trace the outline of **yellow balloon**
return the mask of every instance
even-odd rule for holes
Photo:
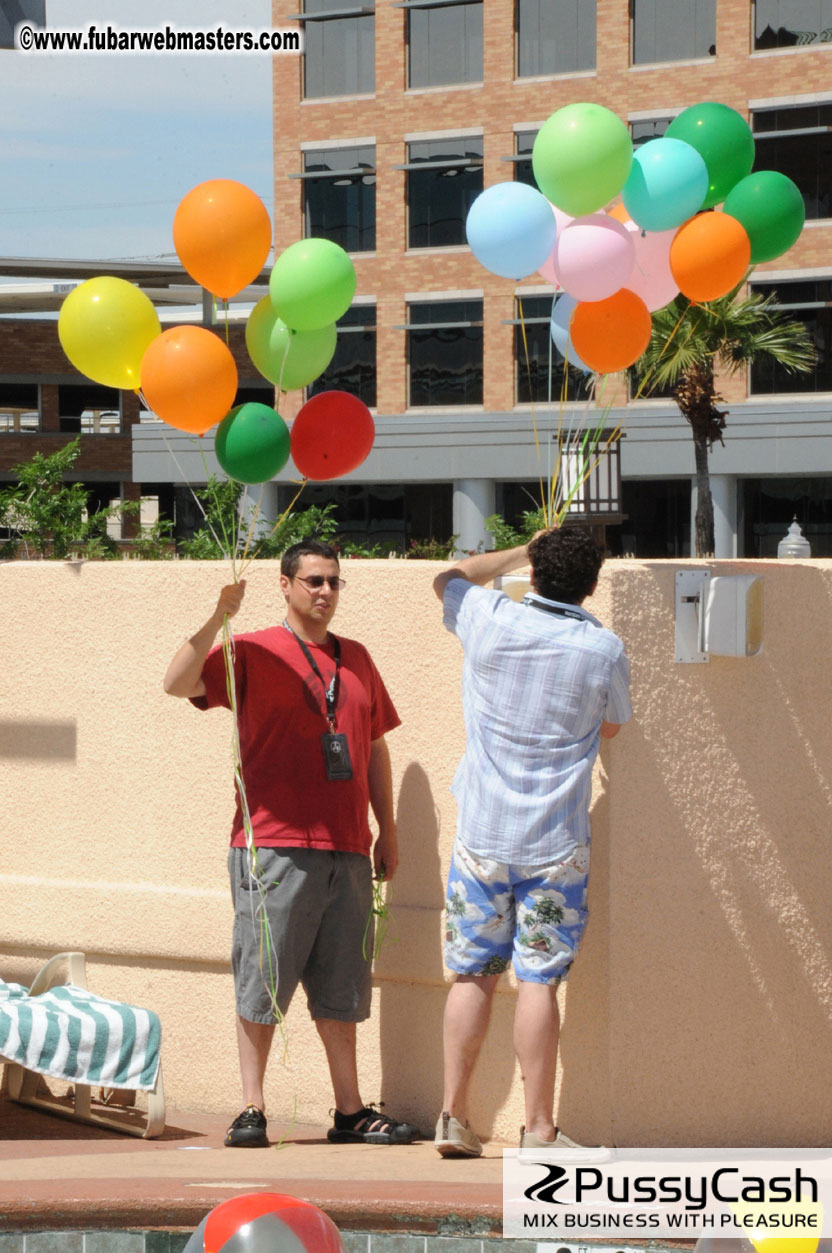
[[[801,1237],[795,1238],[759,1236],[751,1236],[751,1241],[757,1253],[814,1253],[819,1242],[818,1238],[807,1238]]]
[[[118,277],[100,276],[83,282],[67,296],[62,305],[58,321],[58,333],[64,352],[78,370],[97,383],[118,389],[138,389],[140,380],[140,364],[147,347],[161,332],[161,326],[152,302],[138,287]]]

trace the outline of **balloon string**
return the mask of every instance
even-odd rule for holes
[[[230,347],[229,313],[229,302],[227,298],[223,298],[222,303],[224,314],[226,346]]]
[[[262,537],[259,545],[252,554],[248,561],[241,571],[241,575],[257,557],[266,541],[274,535],[278,528],[286,519],[294,507],[301,495],[303,490],[309,480],[305,477],[301,482],[297,492],[288,506],[275,522],[271,529],[266,535]]]
[[[234,560],[233,533],[230,538],[225,523],[224,515],[215,492],[214,501],[219,526],[222,536],[222,542],[218,537],[209,520],[206,511],[202,508],[201,501],[192,487],[191,489],[204,516],[206,524],[223,555],[231,561],[233,574]],[[207,489],[212,477],[205,454],[204,447],[201,443],[199,449],[203,465]]]
[[[549,523],[548,518],[547,497],[544,491],[541,466],[542,462],[536,418],[528,342],[523,309],[522,296],[517,296],[521,331],[529,388],[532,424],[536,454],[538,463],[538,479],[544,524],[548,528]]]
[[[206,512],[198,495],[193,487],[188,480],[168,440],[166,433],[163,431],[163,441],[183,481],[190,491],[217,545],[223,553],[223,555],[227,555],[219,538],[211,525]]]
[[[284,1045],[284,1060],[288,1053],[288,1039],[284,1017],[280,1010],[277,997],[278,979],[276,953],[266,906],[268,887],[264,884],[253,834],[253,828],[244,780],[234,668],[235,650],[234,638],[229,617],[225,615],[223,621],[222,647],[225,665],[227,698],[232,715],[232,749],[235,785],[239,799],[246,848],[249,860],[249,878],[260,900],[255,906],[255,892],[250,892],[250,909],[252,926],[259,934],[259,966],[271,1003],[272,1011]]]

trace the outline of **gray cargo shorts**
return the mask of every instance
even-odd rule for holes
[[[275,1022],[271,989],[275,989],[279,1012],[285,1015],[299,981],[305,989],[310,1016],[356,1023],[370,1017],[371,963],[373,948],[372,877],[370,857],[356,853],[292,847],[256,848],[258,877],[265,890],[262,894],[251,874],[249,852],[244,848],[229,849],[228,866],[235,913],[232,944],[232,962],[238,1015],[249,1021],[271,1024]]]

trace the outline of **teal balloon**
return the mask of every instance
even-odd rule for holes
[[[551,115],[541,128],[535,140],[532,157],[534,177],[540,190],[554,205],[574,217],[586,215],[599,209],[620,192],[629,175],[633,158],[632,142],[627,127],[614,113],[600,105],[585,102],[568,105]]]
[[[220,465],[228,476],[244,484],[258,484],[271,480],[286,464],[290,451],[290,435],[287,425],[275,410],[257,402],[248,402],[231,410],[218,426],[215,438],[215,454]]]
[[[316,330],[336,323],[350,306],[356,289],[356,273],[350,257],[340,246],[326,239],[310,238],[293,243],[280,255],[271,273],[269,286],[273,309],[287,326],[298,331]]]
[[[691,145],[702,156],[708,170],[709,184],[707,193],[701,207],[706,210],[722,202],[733,187],[750,172],[754,161],[755,147],[752,133],[746,121],[736,110],[717,102],[705,102],[690,107],[677,116],[667,128],[666,137],[683,141]]]
[[[263,376],[286,391],[304,387],[322,374],[332,359],[336,348],[337,332],[334,324],[310,331],[292,331],[274,312],[270,297],[266,295],[252,310],[246,323],[245,332],[246,345],[253,364]]]
[[[756,171],[740,181],[729,193],[725,200],[724,211],[741,222],[748,235],[751,245],[751,262],[755,264],[774,259],[787,251],[799,238],[805,219],[805,204],[801,192],[791,179],[777,171]]]
[[[632,220],[645,231],[662,232],[679,226],[699,210],[708,191],[709,179],[707,168],[702,156],[686,142],[668,137],[662,137],[648,141],[636,150],[630,174],[622,191],[622,200]]]

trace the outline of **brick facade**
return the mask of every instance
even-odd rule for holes
[[[484,6],[484,69],[482,85],[406,90],[406,12],[385,0],[376,0],[376,88],[374,96],[302,100],[300,61],[277,57],[274,66],[275,180],[275,241],[277,253],[303,235],[301,181],[286,177],[302,168],[301,145],[375,136],[377,176],[377,244],[375,253],[355,254],[359,295],[376,297],[378,308],[377,354],[379,414],[399,414],[407,408],[406,332],[392,328],[407,321],[404,294],[480,290],[484,293],[484,410],[506,411],[514,407],[513,328],[502,323],[514,316],[514,284],[486,273],[467,248],[406,250],[405,172],[392,168],[407,160],[404,135],[482,127],[484,146],[484,187],[511,177],[511,167],[499,159],[514,152],[514,126],[526,123],[531,130],[563,105],[586,99],[608,107],[624,120],[636,113],[664,114],[706,100],[719,100],[749,118],[749,105],[793,96],[832,96],[832,44],[752,54],[751,8],[746,0],[717,0],[716,56],[707,60],[631,67],[629,0],[597,0],[597,65],[596,72],[521,80],[514,79],[514,0],[489,0]],[[790,253],[759,269],[811,271],[828,265],[832,250],[832,225],[825,223],[806,229]],[[290,0],[274,0],[274,25],[284,27],[299,7]],[[746,394],[742,378],[725,381],[725,397],[737,400]],[[300,398],[288,398],[296,408]]]

